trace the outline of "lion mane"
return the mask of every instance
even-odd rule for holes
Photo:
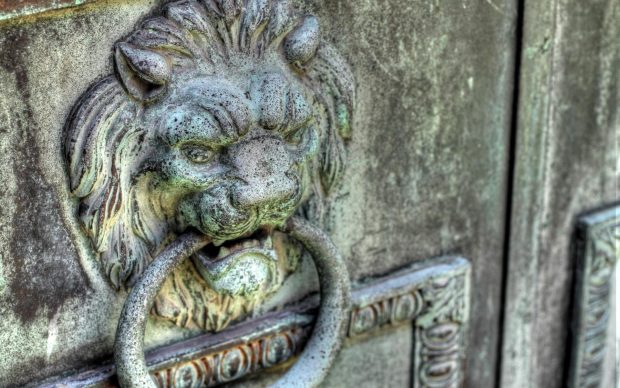
[[[152,259],[165,245],[176,237],[176,231],[164,222],[152,205],[153,198],[145,197],[141,177],[143,162],[149,151],[148,134],[151,129],[144,122],[144,114],[150,105],[163,99],[179,82],[204,74],[216,74],[234,69],[239,63],[252,64],[270,56],[279,57],[313,97],[313,110],[319,133],[319,153],[311,162],[310,173],[313,194],[300,211],[317,220],[322,218],[325,200],[343,172],[345,161],[344,142],[349,136],[354,97],[354,84],[351,70],[345,61],[332,46],[320,37],[319,23],[315,17],[296,10],[287,1],[269,0],[184,0],[167,4],[162,10],[162,15],[150,18],[114,47],[115,74],[104,78],[92,85],[78,101],[66,124],[64,149],[71,191],[76,201],[77,216],[85,234],[89,237],[106,276],[115,288],[131,287]],[[173,293],[164,297],[175,301],[156,305],[160,314],[186,326],[191,322],[200,327],[214,330],[225,326],[228,318],[217,317],[198,305],[213,304],[227,306],[232,304],[203,285],[199,293],[187,285],[197,276],[187,268],[181,268],[170,280]],[[187,314],[179,314],[181,308],[164,311],[169,305],[178,305],[186,308],[191,305]],[[236,316],[242,312],[227,311],[225,316]]]

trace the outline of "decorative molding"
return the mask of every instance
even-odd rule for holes
[[[371,332],[381,327],[413,321],[414,329],[413,375],[412,379],[414,388],[430,387],[459,387],[463,378],[463,363],[466,353],[465,335],[469,315],[470,281],[470,266],[466,259],[439,259],[433,260],[433,265],[423,268],[410,269],[383,279],[373,286],[363,288],[354,293],[354,308],[351,316],[349,333],[350,337]]]
[[[612,287],[613,277],[616,264],[620,257],[620,205],[579,218],[577,230],[576,263],[576,281],[572,341],[571,366],[569,370],[569,386],[573,388],[589,387],[590,388],[603,387],[603,363],[606,353],[607,336],[609,317],[612,311],[610,291]]]
[[[357,338],[380,334],[383,329],[412,322],[415,331],[413,387],[457,387],[462,383],[465,354],[465,336],[469,312],[470,284],[470,263],[461,257],[443,257],[416,263],[396,273],[370,281],[352,293],[353,302],[348,338]],[[159,388],[213,386],[239,379],[252,373],[284,363],[300,352],[311,331],[313,311],[317,305],[316,298],[311,298],[306,304],[235,326],[221,333],[207,334],[158,349],[147,354],[147,362]],[[86,370],[69,377],[52,379],[41,386],[48,387],[81,386],[107,383],[115,387],[114,368],[112,364],[103,367]]]
[[[201,356],[199,351],[192,353],[190,358],[182,362],[157,362],[157,357],[152,357],[151,361],[154,365],[152,375],[158,387],[164,388],[183,387],[210,387],[236,380],[255,372],[281,364],[300,352],[310,332],[311,317],[306,315],[293,315],[283,317],[283,321],[278,321],[276,316],[260,322],[267,327],[262,331],[260,326],[248,325],[257,330],[247,339],[243,336],[233,339],[218,350],[208,349],[206,353]],[[169,360],[169,352],[160,353],[159,358],[164,357]]]
[[[216,332],[252,314],[255,307],[279,289],[286,277],[296,270],[301,253],[299,245],[273,229],[294,215],[303,215],[320,226],[330,203],[329,196],[342,175],[346,164],[345,143],[350,138],[355,91],[352,69],[334,47],[320,35],[320,20],[286,0],[182,0],[165,2],[158,14],[144,19],[129,35],[113,46],[114,74],[94,82],[75,104],[64,130],[64,156],[74,215],[93,250],[83,255],[96,258],[111,287],[118,290],[132,288],[153,259],[184,231],[197,230],[214,242],[185,262],[166,280],[150,313],[184,327]]]

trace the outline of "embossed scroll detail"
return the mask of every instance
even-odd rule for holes
[[[188,229],[198,230],[215,242],[190,259],[165,282],[152,313],[179,326],[218,331],[251,312],[258,303],[278,289],[288,274],[296,269],[301,247],[273,229],[295,214],[302,214],[320,224],[333,189],[345,169],[345,141],[350,137],[354,95],[353,72],[336,49],[322,38],[319,19],[296,9],[286,0],[181,0],[167,3],[159,16],[150,17],[113,48],[116,74],[97,81],[77,102],[66,124],[64,154],[76,216],[112,288],[131,288],[153,258],[171,241]]]
[[[349,336],[366,334],[386,325],[395,325],[413,320],[415,335],[413,361],[413,387],[459,387],[462,381],[463,363],[465,356],[465,335],[468,321],[470,272],[468,262],[463,259],[442,262],[441,258],[432,265],[400,277],[397,273],[392,279],[384,281],[372,287],[363,289],[354,294],[355,303],[350,322]],[[396,292],[386,298],[384,292],[394,283]],[[398,287],[399,283],[407,284]]]
[[[277,365],[289,359],[297,353],[309,334],[310,329],[302,327],[290,327],[274,334],[265,336],[254,340],[205,355],[196,359],[158,370],[152,373],[156,385],[162,388],[185,387],[209,387],[237,380],[251,373]]]
[[[603,363],[607,349],[609,318],[611,311],[611,289],[615,267],[620,257],[620,205],[616,207],[581,218],[578,225],[577,268],[572,353],[569,385],[574,388],[583,387],[603,387]]]
[[[353,302],[348,337],[357,338],[381,333],[381,329],[413,322],[415,333],[413,387],[458,387],[462,381],[464,361],[466,353],[464,336],[467,330],[470,290],[470,263],[461,257],[445,257],[418,263],[397,273],[377,279],[356,290],[352,295]],[[147,355],[147,362],[158,386],[164,388],[212,386],[236,380],[255,372],[284,363],[300,352],[312,328],[312,313],[317,305],[310,300],[308,305],[292,310],[270,314],[256,321],[245,322],[221,333],[205,335],[159,349]],[[103,383],[113,384],[113,367],[102,367],[48,383],[44,387],[91,385]]]

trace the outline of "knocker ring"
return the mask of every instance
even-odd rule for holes
[[[321,300],[319,311],[311,336],[298,360],[272,387],[313,387],[318,385],[324,378],[339,349],[347,327],[350,305],[350,285],[348,273],[344,262],[337,249],[325,233],[302,218],[293,217],[280,229],[302,243],[311,255],[315,264],[319,277]],[[209,239],[197,233],[190,232],[181,236],[153,260],[130,292],[122,310],[118,325],[115,346],[115,360],[118,377],[121,387],[155,387],[155,382],[150,378],[144,355],[144,333],[148,314],[152,307],[154,300],[165,280],[181,262],[209,243]]]

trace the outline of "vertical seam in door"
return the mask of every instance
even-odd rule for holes
[[[520,79],[520,72],[522,56],[524,12],[524,4],[525,0],[517,0],[517,12],[515,24],[515,32],[513,83],[513,91],[511,109],[510,130],[508,144],[507,167],[505,210],[504,240],[502,258],[501,290],[498,328],[499,338],[497,345],[497,357],[495,367],[495,387],[500,388],[503,352],[504,330],[503,332],[506,310],[505,312],[510,249],[510,238],[512,215],[513,190],[515,174],[516,154],[516,146],[518,122],[518,114]]]

